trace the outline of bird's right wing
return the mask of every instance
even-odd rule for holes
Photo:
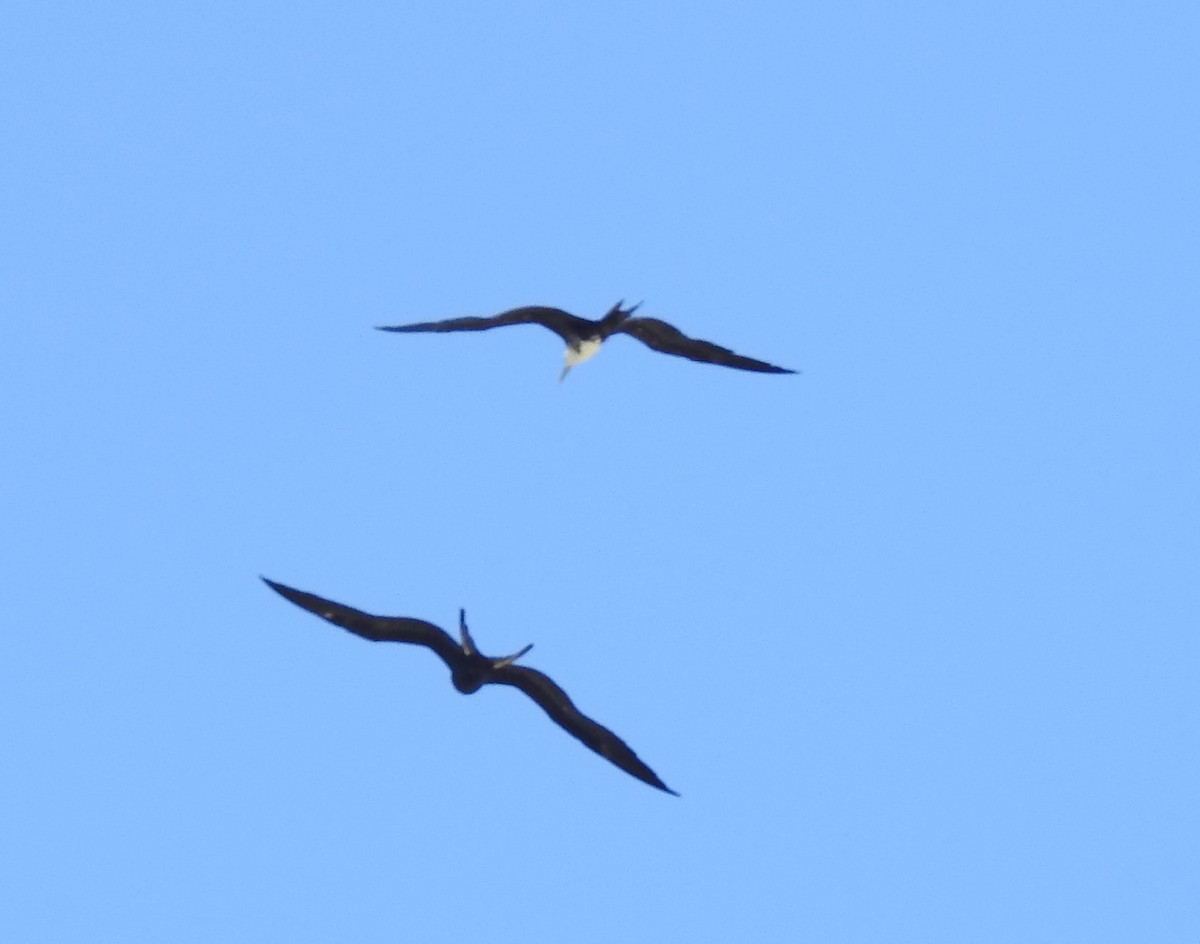
[[[491,681],[518,688],[541,706],[556,723],[592,750],[643,782],[677,796],[635,753],[630,747],[613,732],[580,712],[562,688],[542,672],[523,666],[509,665],[495,672]]]
[[[563,336],[565,332],[573,328],[576,322],[583,321],[560,309],[541,306],[527,306],[506,311],[498,315],[487,317],[464,317],[394,326],[379,326],[379,330],[405,333],[434,332],[480,331],[508,325],[529,323],[540,324]]]
[[[654,318],[629,318],[616,329],[616,333],[624,333],[636,338],[649,347],[660,352],[689,359],[695,361],[762,373],[792,374],[796,372],[763,361],[737,354],[731,350],[711,342],[689,337],[670,324]]]
[[[295,604],[363,638],[373,641],[393,641],[425,646],[432,649],[452,668],[462,658],[462,650],[450,635],[436,625],[414,618],[375,616],[323,598],[264,578],[264,582],[279,594]]]

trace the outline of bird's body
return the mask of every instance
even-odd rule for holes
[[[508,685],[519,689],[540,705],[555,722],[594,751],[638,779],[665,792],[677,795],[614,733],[581,713],[563,690],[551,679],[540,671],[512,664],[533,647],[529,644],[513,655],[497,659],[485,656],[478,651],[467,627],[464,612],[460,610],[460,643],[436,625],[414,618],[375,616],[263,578],[265,583],[291,602],[368,640],[402,642],[424,646],[433,650],[450,669],[452,685],[462,694],[471,694],[488,684]]]
[[[576,345],[569,344],[564,354],[564,367],[560,380],[565,377],[567,372],[572,368],[588,360],[598,353],[603,343],[602,339],[594,337],[580,339]]]
[[[561,309],[543,306],[530,306],[513,309],[492,317],[467,317],[392,326],[381,326],[379,330],[402,333],[480,331],[515,324],[538,324],[558,334],[567,345],[561,379],[575,366],[592,357],[608,337],[620,333],[629,334],[654,350],[696,361],[756,372],[789,374],[794,371],[741,355],[713,343],[688,337],[668,323],[653,318],[633,317],[638,305],[625,309],[619,301],[603,318],[595,321],[574,315]]]

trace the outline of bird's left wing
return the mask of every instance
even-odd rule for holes
[[[689,337],[668,323],[652,318],[630,318],[618,327],[614,333],[624,333],[633,336],[649,347],[660,352],[697,361],[750,371],[783,374],[791,374],[795,371],[741,355],[710,342]]]
[[[378,330],[401,333],[479,331],[515,324],[540,324],[560,334],[581,320],[560,309],[543,306],[526,306],[503,312],[497,315],[484,317],[472,316],[446,319],[437,321],[388,326],[378,326]]]
[[[452,668],[461,657],[460,647],[451,636],[438,626],[416,618],[375,616],[339,603],[264,578],[264,582],[279,594],[295,604],[359,636],[372,641],[392,641],[421,645],[432,649]]]
[[[541,706],[556,723],[591,749],[641,781],[673,795],[678,796],[634,752],[630,747],[613,732],[586,716],[576,708],[563,689],[545,674],[525,666],[509,665],[497,671],[492,677],[492,681],[518,688]]]

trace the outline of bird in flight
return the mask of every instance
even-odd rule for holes
[[[600,320],[585,319],[554,307],[531,306],[512,309],[492,317],[462,317],[439,321],[390,326],[379,326],[379,330],[403,333],[478,331],[515,324],[539,324],[558,334],[566,342],[565,361],[559,380],[563,380],[572,368],[592,357],[608,337],[621,333],[632,336],[654,350],[695,361],[762,373],[790,374],[794,371],[741,355],[713,343],[688,337],[670,324],[657,319],[632,316],[641,303],[625,309],[621,300]]]
[[[544,673],[513,663],[532,648],[532,644],[507,657],[495,658],[482,655],[477,649],[466,624],[465,611],[460,610],[460,643],[439,627],[416,618],[375,616],[265,578],[266,584],[291,602],[359,636],[372,641],[389,641],[416,644],[432,649],[450,669],[452,685],[461,693],[472,694],[487,684],[511,685],[528,695],[559,725],[589,748],[636,778],[656,788],[677,796],[616,734],[581,713],[562,689]]]

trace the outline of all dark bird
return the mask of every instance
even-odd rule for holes
[[[460,643],[439,627],[416,618],[375,616],[272,581],[263,577],[265,583],[291,602],[365,639],[416,644],[432,649],[450,669],[452,685],[461,693],[472,694],[487,684],[510,685],[522,691],[545,710],[552,720],[592,750],[641,781],[673,795],[677,795],[613,732],[581,713],[562,689],[544,673],[513,663],[532,648],[532,644],[505,658],[486,657],[478,651],[467,627],[464,610],[460,610]]]
[[[558,334],[567,344],[560,382],[574,366],[592,357],[607,338],[615,334],[628,334],[656,351],[700,362],[764,373],[790,374],[794,371],[741,355],[713,343],[688,337],[670,324],[657,319],[632,316],[641,303],[625,309],[622,301],[613,306],[604,317],[596,321],[576,316],[558,308],[538,306],[516,308],[491,317],[465,317],[395,326],[380,326],[379,330],[404,333],[478,331],[515,324],[538,324]]]

